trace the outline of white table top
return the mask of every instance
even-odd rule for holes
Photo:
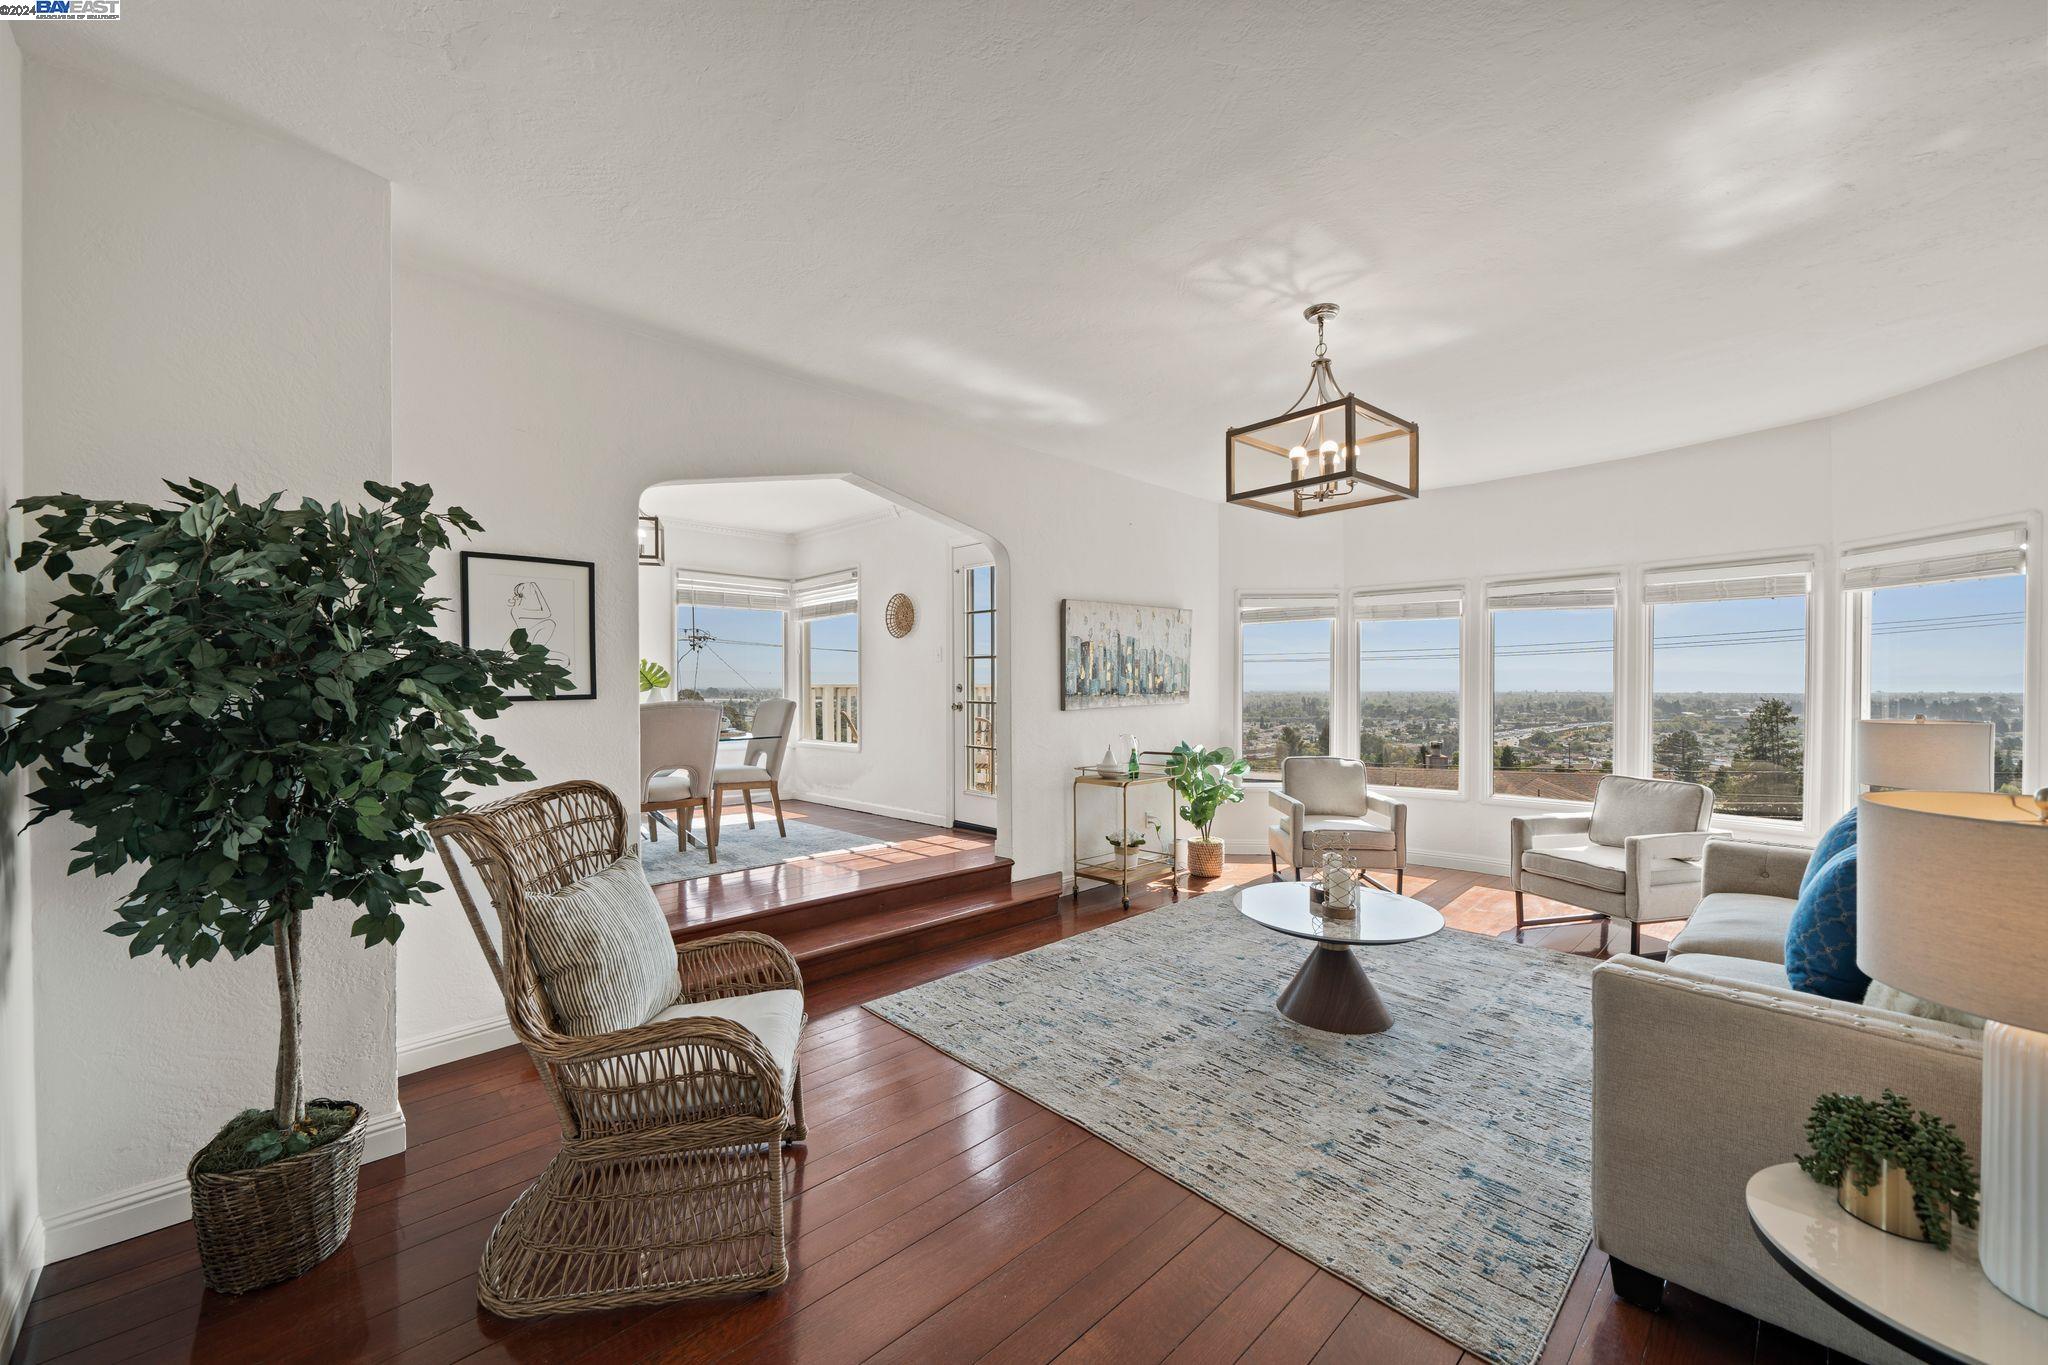
[[[1839,1207],[1834,1191],[1814,1181],[1792,1162],[1759,1170],[1748,1182],[1746,1199],[1750,1220],[1767,1248],[1796,1279],[1846,1315],[1923,1359],[1989,1365],[2035,1365],[2048,1360],[2048,1320],[2004,1295],[1982,1274],[1972,1253],[1959,1244],[1947,1251],[1887,1234],[1856,1220]]]
[[[1300,882],[1273,882],[1245,887],[1236,896],[1241,913],[1263,926],[1287,935],[1331,944],[1364,945],[1404,943],[1433,935],[1445,927],[1442,914],[1418,900],[1361,886],[1354,893],[1354,910],[1351,918],[1330,918],[1318,913],[1311,901],[1309,884]]]

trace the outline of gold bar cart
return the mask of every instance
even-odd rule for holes
[[[1162,764],[1141,760],[1139,775],[1103,776],[1095,766],[1078,767],[1073,781],[1072,808],[1075,889],[1077,896],[1083,879],[1114,884],[1120,889],[1122,909],[1130,908],[1130,885],[1144,884],[1163,871],[1173,874],[1177,891],[1179,827],[1178,810]],[[1168,835],[1164,851],[1128,854],[1115,850],[1105,857],[1086,859],[1080,831],[1080,817],[1084,788],[1115,789],[1121,833],[1131,830],[1132,789],[1155,786],[1167,789]]]

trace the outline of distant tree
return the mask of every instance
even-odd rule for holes
[[[1384,736],[1373,732],[1368,732],[1361,735],[1360,748],[1360,756],[1363,762],[1376,766],[1386,766],[1391,765],[1390,748]]]
[[[1803,754],[1797,717],[1788,703],[1776,698],[1761,698],[1745,719],[1737,744],[1737,758],[1771,765],[1784,770],[1795,770],[1803,764]]]
[[[1557,737],[1545,729],[1538,729],[1531,732],[1526,738],[1526,745],[1532,749],[1548,749],[1556,747],[1558,743]]]
[[[1495,758],[1495,767],[1504,770],[1513,770],[1522,767],[1522,757],[1511,744],[1503,744],[1497,747]]]
[[[1706,769],[1706,755],[1698,735],[1689,728],[1682,727],[1663,734],[1656,742],[1655,755],[1658,764],[1677,780],[1698,783]]]
[[[1275,760],[1276,764],[1288,757],[1303,753],[1301,734],[1293,725],[1283,725],[1275,744]]]

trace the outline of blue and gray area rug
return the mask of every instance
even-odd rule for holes
[[[1522,1365],[1538,1356],[1590,1237],[1591,960],[1451,930],[1414,943],[1356,950],[1396,1019],[1389,1032],[1349,1038],[1301,1028],[1278,1016],[1274,1001],[1309,948],[1244,919],[1224,893],[1161,909],[888,997],[867,1008],[976,1069],[1070,1119],[1463,1348],[1506,1365]]]
[[[749,830],[742,814],[730,814],[721,824],[717,864],[710,863],[698,835],[702,828],[701,820],[695,822],[690,847],[679,850],[676,831],[665,824],[659,825],[659,839],[651,841],[645,837],[645,824],[641,824],[639,849],[643,870],[651,886],[776,864],[815,854],[871,846],[881,842],[871,835],[858,835],[803,820],[789,820],[787,838],[779,836],[772,817],[760,817],[758,827]]]

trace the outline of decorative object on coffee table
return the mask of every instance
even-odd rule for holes
[[[1322,855],[1320,874],[1311,894],[1325,917],[1337,919],[1349,918],[1354,910],[1355,880],[1341,853],[1331,849]]]
[[[1225,845],[1212,835],[1213,824],[1223,806],[1243,801],[1242,779],[1250,772],[1250,765],[1227,748],[1202,748],[1182,742],[1167,756],[1165,770],[1175,794],[1182,800],[1177,814],[1188,820],[1198,836],[1188,840],[1190,878],[1211,879],[1222,875]]]
[[[1758,1170],[1746,1183],[1745,1204],[1751,1228],[1767,1252],[1800,1286],[1847,1319],[1912,1357],[1936,1365],[2032,1365],[2048,1358],[2048,1318],[2035,1314],[1997,1290],[1965,1248],[1940,1249],[1928,1244],[1889,1235],[1844,1212],[1833,1192],[1809,1179],[1794,1162]]]
[[[1293,882],[1248,886],[1237,894],[1236,903],[1243,916],[1277,932],[1316,944],[1278,1000],[1278,1013],[1296,1023],[1326,1032],[1359,1035],[1386,1031],[1394,1020],[1365,970],[1349,949],[1353,946],[1398,944],[1428,937],[1444,929],[1443,915],[1419,901],[1384,891],[1354,891],[1354,911],[1342,919],[1317,913],[1307,883]]]
[[[1978,1258],[1989,1281],[2034,1312],[2048,1314],[2048,1133],[2048,890],[2048,828],[2030,799],[1987,792],[1895,791],[1865,794],[1859,801],[1858,966],[1876,981],[1984,1019],[1981,1143],[1982,1217]]]
[[[398,908],[428,901],[421,822],[451,808],[454,790],[533,776],[470,722],[502,713],[513,689],[544,696],[568,680],[523,633],[507,632],[507,652],[470,650],[433,631],[432,556],[480,526],[458,507],[436,514],[428,486],[364,484],[370,504],[326,506],[276,497],[256,501],[196,481],[171,485],[171,505],[44,495],[19,504],[40,529],[19,560],[65,582],[49,622],[21,633],[45,658],[29,681],[0,669],[0,769],[36,768],[36,819],[61,813],[83,832],[74,869],[110,874],[139,865],[108,931],[129,941],[129,956],[160,952],[182,966],[272,949],[280,1007],[272,1105],[236,1116],[188,1165],[195,1233],[205,1283],[223,1293],[242,1293],[307,1271],[347,1239],[367,1129],[361,1107],[347,1100],[305,1100],[300,1041],[307,984],[300,948],[305,916],[320,904],[349,904],[365,947],[395,942],[404,926]]]
[[[905,594],[899,592],[889,597],[884,609],[884,624],[892,638],[904,638],[915,628],[916,612],[912,600]]]
[[[1798,1159],[1798,1165],[1819,1183],[1835,1187],[1842,1207],[1852,1215],[1890,1233],[1948,1248],[1951,1218],[1967,1228],[1977,1225],[1977,1177],[1954,1126],[1926,1111],[1915,1112],[1909,1102],[1887,1088],[1880,1100],[1834,1093],[1821,1095],[1806,1123],[1806,1136],[1814,1151]]]

